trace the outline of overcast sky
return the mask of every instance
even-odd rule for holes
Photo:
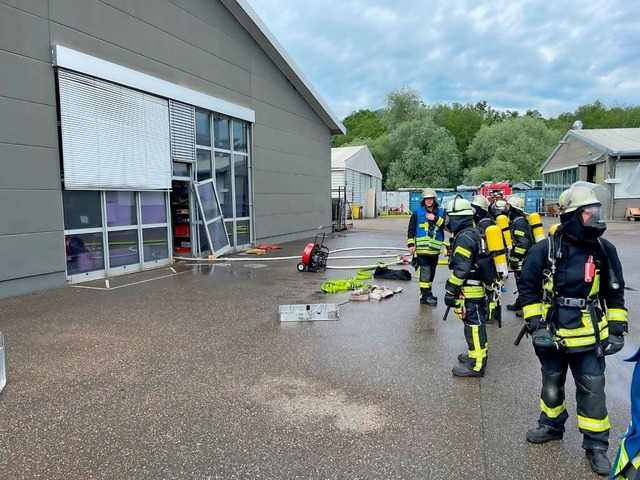
[[[426,104],[459,102],[465,104],[486,100],[494,109],[526,111],[535,108],[547,119],[600,99],[608,107],[615,105],[640,105],[640,1],[636,0],[364,0],[247,0],[252,7],[339,119],[359,110],[383,108],[386,95],[394,89],[409,86],[418,91]]]

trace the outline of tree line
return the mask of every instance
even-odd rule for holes
[[[523,116],[517,111],[497,111],[486,102],[425,105],[417,91],[408,87],[393,90],[386,96],[384,107],[376,111],[364,109],[356,111],[344,118],[343,123],[347,131],[345,135],[333,136],[332,147],[367,145],[383,175],[383,188],[389,191],[404,187],[418,187],[453,188],[460,184],[477,185],[486,180],[509,180],[511,184],[540,178],[540,167],[577,119],[588,129],[640,127],[640,106],[606,106],[600,101],[578,107],[574,113],[562,113],[556,118],[546,119],[536,110],[528,110]]]

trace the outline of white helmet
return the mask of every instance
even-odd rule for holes
[[[459,196],[455,196],[449,203],[447,207],[447,215],[452,216],[462,216],[466,215],[473,216],[473,212],[471,204],[469,201]]]
[[[585,206],[598,204],[602,205],[608,200],[609,194],[606,187],[588,182],[578,181],[571,185],[571,187],[561,193],[558,200],[560,213],[569,213],[574,211],[581,207]]]
[[[519,211],[520,212],[524,212],[525,204],[525,202],[523,198],[516,195],[512,195],[507,198],[506,203],[511,207]]]
[[[422,199],[432,198],[434,199],[438,198],[437,197],[436,191],[431,188],[425,188],[422,193]]]
[[[488,210],[490,203],[488,199],[483,195],[477,195],[475,196],[474,196],[471,202],[471,206],[476,206],[486,211],[488,211]]]

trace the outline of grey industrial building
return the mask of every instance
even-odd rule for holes
[[[175,257],[223,254],[261,243],[284,242],[308,237],[331,229],[331,135],[345,132],[343,126],[245,0],[0,0],[0,259],[0,298],[57,286],[168,265]]]
[[[548,208],[556,203],[561,192],[574,182],[580,180],[605,185],[609,191],[608,205],[603,205],[608,219],[623,220],[628,209],[640,207],[640,128],[590,129],[582,129],[582,123],[577,121],[573,128],[569,130],[541,167],[543,178],[543,202]]]

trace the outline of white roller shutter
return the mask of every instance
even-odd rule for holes
[[[60,69],[58,70],[59,82],[64,178],[65,188],[75,190],[97,189],[148,190],[170,189],[171,184],[171,169],[168,101],[157,97],[95,78]]]
[[[196,107],[172,100],[171,99],[169,102],[170,120],[171,140],[171,153],[174,161],[180,161],[195,162],[196,157],[195,148],[195,108]]]

